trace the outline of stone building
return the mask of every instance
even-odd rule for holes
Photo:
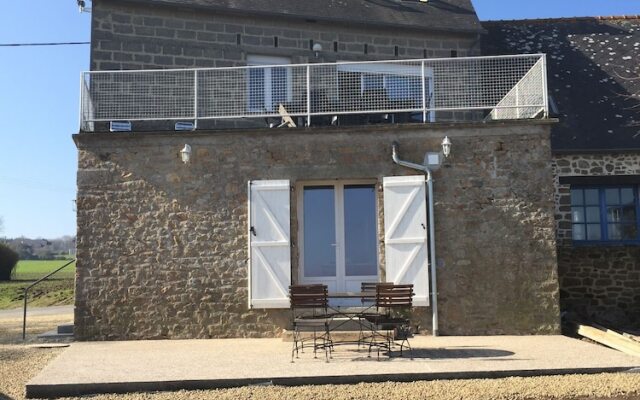
[[[463,58],[480,54],[481,26],[469,0],[368,2],[357,0],[312,2],[278,0],[258,1],[168,0],[93,0],[91,68],[83,83],[81,131],[73,137],[79,151],[78,182],[78,253],[74,332],[79,340],[279,336],[289,325],[287,285],[298,282],[325,282],[332,291],[358,290],[362,281],[413,282],[416,292],[413,325],[417,331],[435,331],[433,314],[436,296],[439,334],[557,334],[560,324],[555,227],[554,182],[550,135],[555,120],[548,118],[542,56],[493,59]],[[421,163],[427,152],[436,152],[426,159],[433,164],[434,197],[426,199],[425,173],[396,165],[391,158],[392,144],[397,141],[401,158]],[[451,155],[444,160],[439,152],[445,136],[452,142]],[[435,202],[435,219],[427,220],[427,200]],[[435,249],[429,249],[427,231],[434,226]],[[433,271],[437,271],[435,294]]]
[[[482,48],[489,54],[518,54],[524,52],[542,52],[548,54],[550,102],[559,122],[551,129],[556,210],[556,223],[561,310],[608,326],[640,328],[640,100],[640,63],[640,17],[620,17],[511,21],[490,22],[482,24],[488,31]]]

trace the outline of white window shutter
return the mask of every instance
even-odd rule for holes
[[[412,303],[416,306],[429,306],[428,245],[427,233],[425,175],[415,176],[388,177],[383,178],[384,198],[384,208],[386,275],[387,281],[399,284],[413,284],[415,295]]]
[[[254,308],[289,308],[288,287],[291,281],[290,230],[290,185],[288,180],[249,181],[249,250],[250,254],[249,265],[249,307]]]

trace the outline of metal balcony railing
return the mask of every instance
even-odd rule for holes
[[[426,122],[483,119],[487,120],[544,118],[548,116],[546,61],[545,54],[507,56],[303,64],[267,65],[223,68],[105,71],[82,72],[81,80],[81,106],[80,115],[81,131],[94,131],[95,123],[119,121],[191,121],[197,127],[199,121],[216,120],[281,118],[283,114],[301,118],[305,124],[312,125],[330,116],[334,121],[354,115],[390,114],[404,122]]]

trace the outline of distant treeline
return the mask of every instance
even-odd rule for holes
[[[65,236],[55,239],[41,239],[43,238],[32,239],[23,237],[10,239],[0,239],[0,241],[4,243],[17,252],[21,260],[51,260],[67,258],[75,254],[76,237],[72,236]]]

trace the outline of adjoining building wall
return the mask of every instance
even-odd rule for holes
[[[573,244],[572,237],[571,202],[570,185],[560,183],[560,177],[591,177],[640,175],[640,153],[611,154],[589,154],[555,155],[553,163],[556,191],[556,209],[558,256],[558,267],[561,291],[560,300],[562,311],[577,313],[583,317],[620,327],[636,326],[640,328],[640,247],[632,245],[593,245]]]
[[[293,63],[348,61],[419,58],[451,57],[454,50],[457,56],[480,55],[479,38],[476,34],[432,33],[409,29],[395,29],[372,26],[367,28],[343,24],[298,20],[287,18],[247,16],[181,9],[176,7],[150,7],[112,1],[94,0],[92,11],[92,37],[91,70],[222,67],[245,66],[247,55],[265,55],[289,57]],[[316,59],[310,41],[321,44],[323,50]]]
[[[73,136],[79,149],[78,186],[78,260],[76,286],[75,333],[79,340],[238,337],[275,337],[290,325],[288,310],[249,310],[247,306],[247,181],[263,179],[290,179],[293,188],[302,181],[345,179],[375,179],[378,183],[378,205],[382,205],[381,181],[386,176],[418,174],[391,162],[391,143],[398,140],[402,158],[421,162],[425,152],[438,150],[445,134],[453,141],[452,155],[434,175],[440,323],[440,333],[459,335],[557,333],[559,329],[559,306],[549,121],[478,124],[388,126],[292,130],[210,131],[189,133],[81,134]],[[423,308],[413,316],[416,329],[428,331],[431,327],[430,309]],[[378,213],[380,273],[384,277],[383,214]],[[292,238],[298,232],[295,188],[291,195]],[[192,163],[181,163],[179,152],[186,142],[193,147]],[[298,277],[298,255],[294,240],[292,251],[292,279]]]

